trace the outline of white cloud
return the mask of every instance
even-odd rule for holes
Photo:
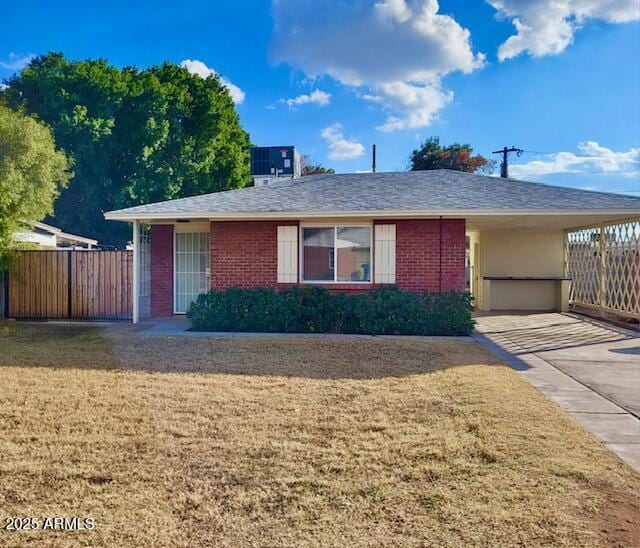
[[[329,104],[331,97],[330,93],[316,89],[309,94],[303,94],[293,98],[282,100],[281,101],[287,104],[291,108],[302,105],[309,104],[315,104],[319,106],[326,106]]]
[[[454,92],[442,90],[439,84],[415,85],[399,81],[382,84],[379,89],[382,95],[376,96],[363,96],[367,100],[383,104],[390,111],[401,114],[401,116],[390,115],[385,123],[377,127],[378,130],[387,132],[402,129],[424,127],[430,124],[439,111],[452,101]]]
[[[11,70],[20,70],[27,66],[36,55],[31,53],[27,54],[17,54],[12,52],[8,54],[8,59],[5,61],[0,61],[0,67]]]
[[[245,92],[240,88],[227,79],[218,74],[214,69],[209,68],[203,61],[186,59],[181,62],[180,66],[187,69],[190,73],[195,74],[204,79],[209,76],[217,74],[222,85],[226,87],[234,103],[241,104],[245,98]]]
[[[460,26],[452,17],[439,14],[438,0],[384,0],[376,3],[329,0],[320,3],[315,0],[273,0],[272,11],[275,26],[272,44],[272,56],[275,62],[286,62],[301,69],[311,78],[328,75],[345,85],[361,89],[365,99],[382,105],[389,113],[389,119],[378,128],[384,131],[427,126],[452,98],[452,93],[441,88],[441,79],[452,72],[469,73],[484,65],[484,55],[473,53],[468,30]]]
[[[618,152],[602,146],[593,140],[578,144],[579,155],[572,152],[561,152],[545,155],[543,160],[536,160],[519,164],[513,164],[509,166],[509,176],[516,178],[536,180],[546,175],[557,174],[613,174],[632,177],[640,177],[640,148],[632,148],[627,151]]]
[[[588,20],[600,20],[611,23],[624,23],[640,19],[640,5],[637,0],[487,0],[489,4],[498,10],[499,16],[511,19],[517,32],[509,38],[499,47],[498,56],[501,62],[526,52],[535,57],[557,54],[563,51],[572,42],[574,33],[578,29]]]
[[[364,146],[360,143],[354,140],[350,140],[345,137],[342,130],[342,124],[335,123],[322,130],[321,135],[324,140],[328,142],[328,157],[332,160],[346,160],[356,158],[364,154]]]

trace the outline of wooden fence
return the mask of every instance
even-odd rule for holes
[[[131,251],[70,250],[66,251],[24,251],[17,256],[9,273],[7,287],[7,316],[14,318],[39,318],[58,319],[63,318],[86,319],[130,319],[132,315],[132,295],[133,259]]]

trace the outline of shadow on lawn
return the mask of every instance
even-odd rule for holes
[[[120,369],[161,373],[229,374],[253,376],[277,376],[316,379],[371,379],[422,374],[457,366],[498,364],[497,359],[476,342],[457,339],[389,338],[315,338],[291,336],[281,337],[226,337],[204,338],[176,337],[144,337],[120,326],[105,329],[65,326],[23,325],[0,337],[0,366],[47,367],[90,369]]]

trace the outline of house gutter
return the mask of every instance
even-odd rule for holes
[[[572,216],[601,215],[624,216],[620,221],[633,219],[640,215],[640,208],[636,209],[613,209],[549,210],[503,210],[384,210],[330,211],[279,211],[257,212],[226,212],[204,211],[182,212],[178,211],[166,212],[130,212],[123,210],[108,212],[104,214],[105,220],[130,221],[138,220],[171,221],[177,219],[206,219],[211,221],[222,220],[288,219],[313,218],[360,217],[373,217],[381,219],[406,218],[440,218],[523,216]]]

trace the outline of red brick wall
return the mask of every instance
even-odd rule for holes
[[[151,317],[164,317],[173,315],[173,225],[153,225],[151,229],[150,242],[151,293],[150,297]]]
[[[292,225],[297,226],[298,222],[276,221],[223,221],[211,223],[211,284],[213,289],[221,289],[232,287],[254,288],[259,287],[274,287],[277,283],[277,226]]]
[[[396,284],[403,289],[418,291],[465,290],[465,219],[442,220],[434,219],[413,220],[375,221],[381,224],[396,224]],[[215,290],[230,287],[275,287],[277,283],[277,226],[297,222],[269,221],[226,221],[211,223],[212,264],[211,269],[212,286]],[[338,286],[327,285],[335,290],[348,291],[362,291],[375,285],[363,285],[345,284]],[[442,283],[440,283],[440,226],[442,226]]]
[[[452,290],[463,291],[466,289],[465,272],[466,248],[466,225],[464,219],[448,219],[442,221],[443,225],[442,268],[442,290],[447,291]]]
[[[465,251],[466,247],[464,219],[449,219],[441,221],[437,219],[418,219],[414,220],[376,221],[376,224],[396,224],[396,284],[402,289],[416,291],[428,290],[432,292],[454,290],[465,291]],[[442,225],[442,272],[440,268],[440,229]]]
[[[396,224],[396,283],[401,289],[417,291],[465,290],[465,219],[442,220],[433,219],[416,220],[378,220],[375,224]],[[223,221],[211,223],[211,285],[213,289],[222,289],[230,287],[254,288],[259,287],[284,287],[295,284],[277,284],[277,227],[281,225],[298,225],[296,221]],[[153,225],[151,237],[151,312],[153,316],[167,316],[173,313],[173,227],[169,225]],[[337,285],[326,284],[333,290],[343,292],[362,292],[376,285],[344,284]],[[442,269],[440,265],[440,229],[442,225]]]

